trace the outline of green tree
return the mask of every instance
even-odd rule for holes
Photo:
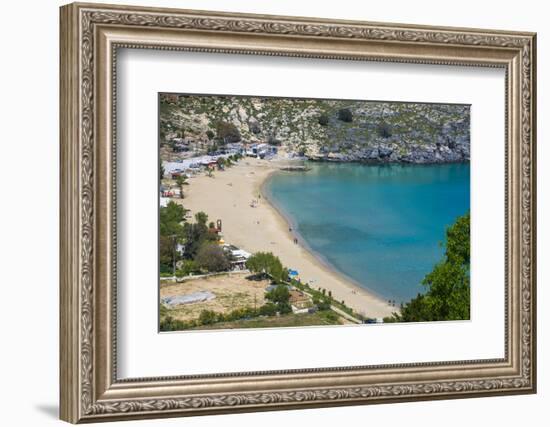
[[[178,245],[185,241],[185,217],[186,209],[182,206],[172,201],[170,201],[166,207],[161,207],[159,215],[159,230],[160,234],[159,243],[159,261],[161,270],[165,270],[169,269],[175,274],[175,265],[180,256],[177,249]]]
[[[176,184],[177,184],[180,191],[180,198],[184,198],[183,186],[188,184],[187,180],[187,176],[183,175],[180,175],[176,177]]]
[[[179,268],[176,272],[176,277],[183,277],[188,276],[192,273],[198,270],[199,270],[199,268],[194,260],[186,259],[187,260],[183,260],[178,263],[179,267]]]
[[[159,258],[160,268],[161,272],[165,272],[170,275],[174,274],[175,264],[179,256],[177,249],[177,240],[173,237],[164,236],[160,235],[159,242]]]
[[[456,221],[447,231],[446,256],[450,261],[470,266],[470,213],[460,217]]]
[[[185,215],[187,211],[183,206],[172,201],[170,201],[166,207],[161,207],[159,212],[160,232],[161,235],[167,236],[176,234],[177,236],[182,235],[183,231],[183,226],[182,224],[185,220]]]
[[[203,226],[207,226],[206,225],[208,221],[208,216],[205,212],[201,211],[195,214],[195,219],[197,223],[198,224]]]
[[[341,108],[343,109],[338,110],[338,119],[344,122],[348,122],[348,123],[353,121],[353,115],[350,109],[346,108]]]
[[[251,272],[262,275],[266,274],[270,276],[274,282],[280,282],[286,278],[288,274],[287,270],[283,266],[279,258],[270,252],[257,252],[250,257],[246,262],[246,266]]]
[[[266,294],[265,298],[276,304],[283,303],[289,303],[290,294],[289,290],[287,286],[283,284],[278,284],[275,288],[268,292]]]
[[[161,181],[164,177],[165,171],[164,167],[161,160],[160,162],[159,160],[159,178]]]
[[[400,315],[394,315],[396,320],[409,322],[420,321],[463,320],[470,318],[470,214],[469,213],[458,218],[454,224],[447,229],[446,236],[446,251],[444,257],[424,279],[422,283],[427,289],[426,294],[420,294],[402,307]]]
[[[199,249],[195,258],[197,266],[210,272],[217,272],[229,270],[231,266],[231,263],[220,246],[214,243],[205,242]]]
[[[223,121],[217,123],[216,129],[216,133],[217,137],[221,142],[226,143],[233,143],[241,141],[241,136],[239,131],[236,126],[232,123]]]
[[[313,300],[313,304],[315,304],[320,311],[322,311],[329,310],[331,306],[330,299],[325,297],[319,298],[321,297],[314,297]]]
[[[322,126],[327,126],[329,123],[329,117],[327,113],[322,113],[318,118],[318,123]]]
[[[216,234],[210,232],[207,225],[208,221],[208,215],[202,211],[195,214],[195,223],[186,223],[184,231],[185,239],[185,253],[188,258],[195,258],[200,247],[206,242],[215,243],[218,239]]]
[[[277,311],[282,314],[290,313],[292,310],[291,306],[289,302],[290,297],[290,293],[287,286],[283,284],[280,284],[270,291],[266,293],[265,298],[270,301],[277,306]]]

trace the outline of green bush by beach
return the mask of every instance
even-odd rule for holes
[[[422,283],[427,289],[426,294],[420,294],[402,306],[400,315],[396,313],[391,317],[385,318],[384,322],[405,322],[428,321],[459,320],[466,320],[470,318],[470,212],[456,219],[455,223],[446,230],[446,251],[444,257],[424,279]]]
[[[246,262],[246,268],[260,276],[265,275],[269,276],[275,283],[281,283],[288,275],[288,270],[284,268],[279,258],[270,252],[256,252]]]

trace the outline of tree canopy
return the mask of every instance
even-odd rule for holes
[[[279,258],[270,252],[257,252],[250,257],[246,262],[246,267],[251,271],[258,274],[268,274],[275,282],[279,282],[285,279],[287,275],[287,271],[283,266]]]
[[[238,142],[242,139],[239,131],[237,127],[232,123],[223,121],[219,121],[216,126],[216,132],[218,139],[222,142],[226,142],[233,143]]]
[[[395,320],[408,322],[419,321],[464,320],[470,318],[470,214],[468,213],[457,219],[455,223],[446,230],[446,249],[444,257],[424,279],[422,283],[427,289],[426,294],[420,294],[402,307],[400,315],[395,315]]]
[[[218,238],[216,234],[210,232],[207,225],[208,221],[208,215],[202,211],[195,214],[195,223],[186,223],[184,232],[186,237],[184,245],[185,245],[185,253],[187,257],[195,258],[201,246],[206,243],[214,243]]]
[[[318,123],[322,126],[327,126],[329,123],[329,117],[327,113],[323,113],[319,115],[318,119]]]
[[[348,108],[343,108],[338,110],[338,119],[344,122],[348,122],[349,123],[353,121],[353,115],[350,109]]]
[[[276,307],[277,311],[283,314],[291,312],[292,308],[289,302],[290,298],[290,294],[289,290],[287,286],[283,284],[279,284],[265,295],[266,299],[272,302]]]
[[[182,223],[185,219],[186,209],[182,206],[170,200],[166,207],[160,207],[160,234],[164,236],[175,235],[181,235],[183,232],[183,227]]]
[[[216,272],[225,271],[229,269],[231,265],[229,260],[220,246],[214,243],[204,243],[199,249],[195,257],[195,261],[199,267],[211,272]]]
[[[177,244],[183,241],[185,234],[185,214],[187,210],[182,206],[170,200],[166,207],[161,207],[159,215],[160,231],[159,247],[160,259],[160,266],[161,270],[166,270],[173,267],[178,257],[177,250]]]

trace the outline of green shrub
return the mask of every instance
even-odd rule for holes
[[[225,315],[220,321],[232,321],[244,319],[248,318],[257,317],[259,314],[259,312],[250,307],[246,307],[242,308],[236,309]]]
[[[288,277],[288,271],[283,266],[279,258],[270,252],[256,252],[246,261],[246,267],[252,272],[258,274],[267,274],[277,283],[282,281]]]
[[[200,313],[199,318],[198,320],[201,325],[209,325],[217,322],[218,320],[218,314],[215,312],[211,310],[202,310]]]
[[[353,116],[351,110],[346,108],[345,108],[338,110],[338,119],[344,122],[348,122],[349,123],[353,121]]]
[[[232,143],[241,141],[241,136],[239,131],[235,125],[231,123],[223,121],[219,121],[216,127],[217,138],[224,142]]]
[[[283,284],[279,284],[279,285],[270,291],[266,293],[265,298],[276,304],[281,304],[288,303],[290,296],[289,290],[288,290],[287,286]]]
[[[327,126],[329,123],[329,118],[328,114],[324,113],[322,113],[318,118],[318,123],[322,126]]]
[[[280,314],[287,314],[292,312],[292,308],[290,304],[287,302],[285,303],[278,303],[277,306],[278,310]]]
[[[260,307],[259,310],[259,314],[265,316],[274,316],[277,312],[277,305],[271,302],[268,302]]]
[[[333,322],[337,321],[339,317],[335,312],[331,311],[326,311],[324,314],[325,319],[331,322]]]
[[[266,142],[271,145],[275,146],[279,146],[283,143],[273,135],[269,135]]]
[[[390,125],[384,122],[383,122],[378,125],[377,130],[379,136],[386,139],[392,136],[392,131]]]
[[[174,319],[170,316],[166,316],[165,318],[161,320],[159,327],[161,331],[165,332],[172,331],[176,331],[188,329],[196,326],[195,322],[185,322],[180,320]]]
[[[223,250],[217,243],[205,242],[200,247],[195,258],[196,265],[200,268],[204,269],[210,272],[218,272],[230,270],[231,264],[227,256]]]
[[[423,321],[466,320],[470,318],[470,214],[468,213],[463,216],[458,217],[454,224],[447,229],[446,236],[446,251],[442,260],[434,267],[433,271],[426,275],[422,283],[427,289],[426,294],[419,294],[403,306],[399,315],[395,314],[396,320],[408,322]]]
[[[184,260],[180,262],[180,267],[176,272],[175,276],[178,278],[186,277],[190,275],[191,273],[198,272],[199,268],[194,260]]]
[[[326,299],[323,299],[316,304],[319,310],[321,311],[330,310],[331,304],[330,305],[330,300]]]

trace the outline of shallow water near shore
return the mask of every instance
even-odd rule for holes
[[[291,223],[294,232],[317,256],[334,269],[347,276],[359,285],[386,299],[395,300],[398,304],[409,300],[425,289],[420,282],[441,258],[444,252],[445,229],[470,209],[470,164],[418,165],[379,165],[308,163],[309,172],[281,172],[273,175],[264,185],[266,196]],[[313,285],[323,287],[323,283]]]

